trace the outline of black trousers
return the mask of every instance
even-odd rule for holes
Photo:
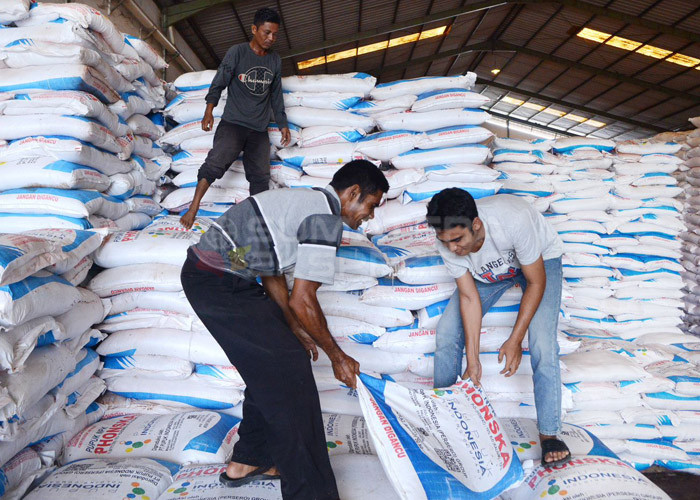
[[[250,196],[269,189],[270,175],[270,143],[267,131],[256,131],[240,125],[221,120],[215,132],[213,146],[209,152],[202,167],[206,170],[210,169],[215,172],[225,172],[243,151],[243,164],[246,178],[250,185]]]
[[[182,269],[181,280],[187,298],[200,319],[221,346],[246,383],[243,418],[239,428],[240,439],[234,447],[233,461],[256,466],[276,466],[280,473],[283,498],[299,500],[335,500],[339,498],[333,472],[329,460],[318,395],[308,355],[288,326],[280,307],[266,295],[262,286],[234,275],[213,270],[204,265],[189,251],[188,257]]]

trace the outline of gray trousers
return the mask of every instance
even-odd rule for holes
[[[250,184],[250,194],[253,195],[269,189],[270,175],[270,144],[267,130],[263,131],[256,131],[240,125],[221,120],[215,132],[213,146],[199,170],[198,179],[205,178],[211,183],[216,179],[221,178],[231,165],[243,151],[243,163],[246,178]]]

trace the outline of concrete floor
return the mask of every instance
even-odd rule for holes
[[[653,470],[645,471],[644,475],[666,492],[673,500],[696,500],[700,499],[700,476],[686,473],[674,472],[659,468],[653,468]]]

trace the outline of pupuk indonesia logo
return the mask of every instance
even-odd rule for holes
[[[551,496],[564,496],[568,494],[567,490],[562,489],[557,483],[557,479],[552,479],[547,482],[546,489],[539,494],[540,498],[545,498]]]
[[[169,493],[171,493],[179,495],[180,497],[184,497],[188,496],[189,492],[188,493],[187,488],[192,483],[188,482],[183,482],[179,487],[175,488],[171,488],[166,491]]]

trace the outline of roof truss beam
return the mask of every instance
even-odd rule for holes
[[[494,41],[494,50],[509,50],[566,66],[572,68],[580,69],[593,74],[610,78],[624,83],[628,83],[649,90],[651,90],[675,97],[681,97],[694,102],[700,102],[700,96],[689,94],[679,90],[670,88],[612,71],[582,63],[569,60],[561,57],[505,42],[501,41]]]
[[[506,91],[558,105],[567,108],[576,110],[584,113],[607,118],[614,121],[630,124],[636,127],[648,130],[661,132],[667,129],[625,117],[579,105],[574,103],[532,92],[527,91],[516,87],[513,87],[497,82],[480,78],[477,78],[477,84],[481,84],[501,89]]]
[[[188,0],[190,1],[180,3],[162,9],[163,23],[163,27],[166,28],[179,22],[195,15],[202,11],[221,4],[230,3],[234,4],[243,2],[240,0]]]
[[[683,98],[700,104],[700,96],[662,86],[615,72],[576,62],[556,56],[498,40],[490,40],[467,45],[460,48],[454,49],[396,64],[385,66],[366,71],[375,75],[394,70],[403,69],[409,65],[427,63],[438,59],[457,56],[471,52],[495,51],[514,52],[525,54],[544,60],[554,62],[569,67],[579,69],[616,80],[625,83],[629,83],[645,89],[656,91],[674,97]]]
[[[465,6],[378,28],[364,31],[348,37],[342,37],[329,40],[297,49],[290,50],[286,56],[290,57],[368,38],[421,25],[507,4],[534,4],[553,3],[583,11],[596,15],[621,21],[632,25],[641,26],[657,32],[700,43],[700,35],[689,31],[625,13],[598,6],[579,0],[482,0],[482,1]],[[243,0],[190,0],[163,9],[163,27],[167,27],[214,6],[225,3],[239,4]]]
[[[543,130],[556,134],[567,136],[573,136],[574,134],[563,129],[552,127],[546,124],[530,121],[526,119],[515,117],[503,112],[495,110],[487,110],[493,115],[508,122],[512,122]]]
[[[462,7],[439,12],[401,22],[391,24],[364,31],[348,36],[333,38],[325,41],[286,51],[280,53],[281,58],[286,58],[317,51],[378,36],[419,26],[436,21],[440,21],[508,4],[510,0],[485,0]]]
[[[698,43],[700,43],[700,34],[691,32],[683,29],[649,20],[644,18],[588,3],[581,0],[554,0],[554,2],[599,16],[617,20],[632,25],[644,27],[657,32],[670,35]],[[527,3],[553,3],[549,0],[531,0]]]

